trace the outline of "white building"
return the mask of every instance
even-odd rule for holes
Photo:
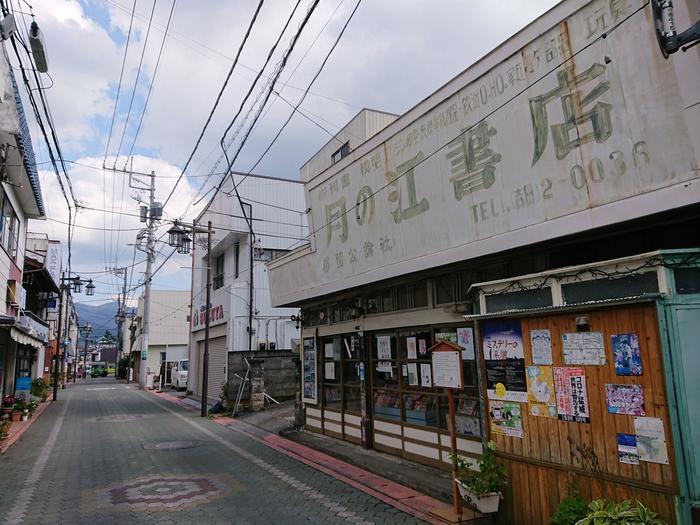
[[[37,353],[43,351],[48,334],[48,326],[38,318],[23,314],[25,296],[22,285],[28,218],[40,219],[46,216],[29,132],[17,85],[4,52],[0,54],[0,156],[0,238],[0,296],[6,300],[0,314],[0,393],[6,395],[28,390],[32,379],[38,372],[36,367]]]
[[[222,384],[227,380],[228,352],[252,352],[270,350],[292,350],[293,342],[300,336],[290,317],[299,311],[295,308],[273,308],[271,304],[267,270],[264,262],[277,258],[305,239],[308,234],[302,184],[296,181],[253,175],[248,176],[234,175],[243,206],[239,204],[229,178],[213,201],[197,220],[198,228],[205,228],[210,220],[214,230],[211,255],[212,279],[209,352],[208,399],[219,399]],[[193,245],[193,275],[189,389],[198,397],[201,393],[202,365],[205,319],[206,249],[196,241]],[[249,222],[251,217],[254,237],[252,252]],[[196,234],[197,240],[206,243],[206,234]]]
[[[134,320],[136,324],[135,339],[132,352],[133,356],[134,378],[141,378],[140,371],[145,367],[144,379],[149,374],[159,375],[161,364],[179,360],[187,357],[187,349],[189,334],[189,326],[188,321],[190,298],[190,291],[151,290],[150,303],[150,313],[148,348],[147,354],[143,355],[141,347],[142,343],[144,302],[143,294],[139,299],[137,314]],[[125,348],[129,348],[130,332],[125,332]]]

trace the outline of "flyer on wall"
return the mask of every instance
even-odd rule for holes
[[[528,402],[523,344],[520,320],[506,320],[488,322],[484,323],[483,334],[483,348],[486,370],[487,393],[489,399]]]
[[[562,346],[564,357],[564,363],[567,365],[595,365],[600,366],[605,365],[606,361],[603,334],[600,332],[576,332],[562,334]]]
[[[628,333],[626,334],[620,334],[611,336],[613,352],[616,374],[622,376],[638,376],[642,375],[642,368],[641,355],[637,333]]]
[[[587,395],[585,371],[581,368],[574,368],[554,367],[553,372],[558,416],[560,420],[582,423],[589,423],[590,419]]]
[[[462,358],[465,360],[475,360],[475,350],[473,328],[469,327],[461,327],[457,329],[457,344],[463,349],[462,354]]]
[[[417,353],[416,349],[417,347],[416,336],[406,337],[407,353],[407,359],[417,359]]]
[[[612,384],[605,384],[608,412],[612,414],[623,414],[641,416],[645,416],[643,389],[642,385]]]
[[[377,348],[377,360],[382,361],[389,361],[392,359],[391,354],[391,336],[376,336]]]
[[[534,416],[540,416],[556,418],[557,416],[552,368],[548,366],[527,366],[528,392],[528,397],[530,414]]]
[[[551,334],[549,329],[535,329],[530,331],[530,339],[533,364],[538,365],[553,365],[552,354]]]
[[[516,402],[502,401],[490,401],[491,430],[495,433],[519,438],[523,437],[522,421],[520,404]]]

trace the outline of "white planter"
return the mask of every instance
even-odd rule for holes
[[[473,505],[477,510],[483,514],[493,513],[498,511],[501,494],[499,493],[492,493],[480,496],[473,494],[463,483],[458,481],[457,484],[462,498],[469,504]]]

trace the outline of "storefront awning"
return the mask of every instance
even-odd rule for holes
[[[24,333],[18,329],[14,327],[10,329],[10,337],[19,344],[34,347],[32,348],[40,349],[44,347],[44,342],[29,335]]]

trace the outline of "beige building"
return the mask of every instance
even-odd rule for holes
[[[144,354],[142,350],[142,341],[144,301],[143,294],[139,299],[138,310],[133,322],[136,324],[135,339],[132,352],[133,356],[134,378],[138,378],[142,367],[146,367],[146,373],[158,375],[163,362],[171,362],[187,358],[187,350],[189,334],[189,325],[188,321],[190,298],[190,291],[151,290],[150,305],[150,317],[148,351]],[[125,331],[125,348],[129,348],[129,341],[130,333]]]

